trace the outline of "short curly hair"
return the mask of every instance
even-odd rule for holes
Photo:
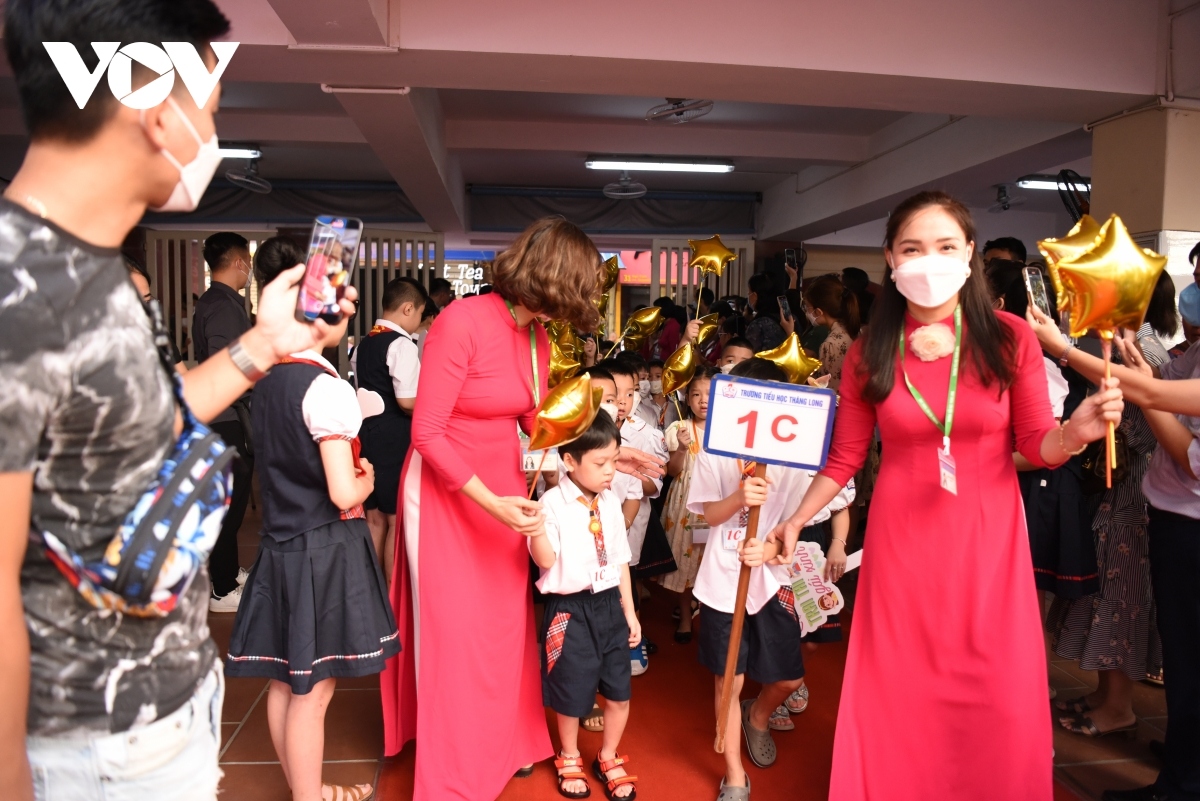
[[[561,217],[547,217],[533,222],[510,247],[498,255],[492,268],[492,286],[506,301],[523,306],[530,311],[568,322],[581,332],[595,331],[601,317],[593,302],[601,293],[601,260],[599,252],[588,236],[578,227]]]

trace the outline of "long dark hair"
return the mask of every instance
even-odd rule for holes
[[[818,277],[806,285],[803,294],[806,303],[810,310],[820,309],[830,319],[835,320],[843,326],[852,339],[857,339],[861,329],[858,300],[856,294],[842,283],[837,274],[827,274]]]
[[[959,295],[965,321],[963,347],[968,362],[986,386],[998,383],[1002,392],[1011,385],[1014,375],[1015,338],[1013,332],[998,320],[992,306],[991,297],[980,254],[977,248],[971,259],[971,271]],[[882,292],[873,304],[869,325],[863,331],[863,357],[858,370],[867,377],[863,395],[871,403],[881,403],[890,393],[894,385],[897,344],[904,329],[907,302],[892,279],[892,269],[888,267],[885,273]],[[938,206],[958,223],[969,243],[976,243],[976,231],[970,212],[961,202],[941,191],[925,191],[909,197],[893,210],[887,225],[885,247],[891,250],[900,232],[916,213],[931,206]]]
[[[1176,311],[1176,290],[1171,276],[1164,270],[1159,277],[1149,303],[1145,317],[1144,322],[1150,324],[1155,333],[1171,338],[1177,334],[1179,326],[1178,317]]]

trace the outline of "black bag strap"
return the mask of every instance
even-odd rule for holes
[[[167,374],[171,384],[175,398],[180,407],[183,416],[185,433],[195,428],[199,423],[192,412],[184,397],[182,379],[175,369],[170,346],[170,341],[166,329],[161,305],[158,300],[153,298],[144,303],[151,325],[154,344],[160,362]]]

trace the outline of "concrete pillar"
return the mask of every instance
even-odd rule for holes
[[[1157,109],[1133,114],[1099,125],[1094,129],[1091,209],[1093,217],[1102,222],[1112,213],[1119,214],[1136,240],[1169,257],[1168,270],[1181,288],[1191,281],[1192,266],[1187,262],[1187,254],[1200,236],[1200,110]]]

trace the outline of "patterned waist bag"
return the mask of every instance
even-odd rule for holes
[[[231,463],[237,452],[194,416],[183,396],[182,380],[175,371],[158,301],[148,303],[159,360],[167,371],[183,417],[183,431],[147,489],[127,515],[99,561],[87,562],[50,532],[42,532],[46,554],[88,603],[99,609],[109,609],[145,619],[169,615],[205,563],[216,540],[231,499],[232,487]]]

